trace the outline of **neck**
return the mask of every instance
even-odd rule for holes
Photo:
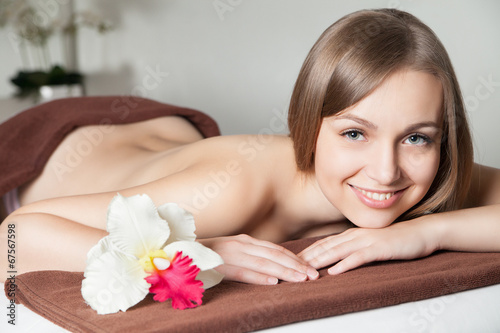
[[[314,223],[327,223],[345,220],[345,218],[342,214],[325,196],[316,179],[316,175],[312,172],[307,174],[301,173],[302,181],[300,181],[302,187],[301,189],[304,213],[312,217],[311,222]]]
[[[290,234],[301,234],[306,231],[327,225],[335,225],[345,221],[345,218],[336,207],[331,204],[324,195],[318,184],[314,173],[305,173],[301,171],[297,171],[293,180],[285,187],[283,192],[277,200],[279,204],[280,210],[279,214],[283,216],[282,222],[284,226]]]

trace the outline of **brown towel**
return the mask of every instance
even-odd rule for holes
[[[161,103],[143,98],[128,96],[106,96],[104,97],[85,97],[61,99],[36,106],[13,117],[0,125],[0,152],[1,156],[0,171],[0,197],[11,190],[35,178],[43,169],[47,160],[65,136],[79,126],[104,124],[105,125],[131,123],[163,116],[182,116],[191,122],[206,137],[220,135],[219,129],[215,121],[204,113],[194,110]]]
[[[370,264],[337,276],[329,276],[325,269],[320,271],[319,280],[299,283],[283,283],[273,286],[260,286],[226,281],[204,292],[203,305],[193,309],[183,310],[172,309],[169,301],[164,303],[154,302],[150,296],[125,312],[107,315],[99,315],[85,304],[80,291],[83,274],[75,272],[49,271],[26,273],[16,277],[15,301],[67,329],[76,332],[120,332],[124,331],[159,332],[243,332],[272,327],[290,323],[376,308],[429,298],[500,283],[500,253],[475,253],[439,252],[425,258],[411,261],[396,261]],[[283,244],[294,252],[298,252],[317,239],[304,239]],[[8,281],[5,286],[6,292],[10,287]]]

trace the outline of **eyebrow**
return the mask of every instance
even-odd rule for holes
[[[351,120],[367,127],[372,129],[376,129],[379,127],[377,126],[371,122],[361,118],[347,114],[344,115],[341,115],[337,116],[334,118],[335,120],[342,119],[346,119]]]
[[[352,115],[346,114],[344,115],[340,115],[335,117],[334,119],[347,119],[358,123],[364,126],[374,130],[378,129],[378,126],[369,121]],[[405,132],[409,132],[414,131],[421,128],[428,127],[433,128],[437,130],[441,130],[441,126],[436,123],[437,122],[431,121],[423,121],[425,122],[421,122],[413,124],[409,126],[405,129]]]

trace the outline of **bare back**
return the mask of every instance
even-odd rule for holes
[[[123,195],[148,193],[158,205],[167,202],[176,202],[193,213],[197,222],[197,235],[202,238],[242,233],[273,241],[283,241],[312,227],[342,220],[342,216],[329,204],[310,180],[297,172],[290,138],[282,136],[230,136],[205,139],[183,118],[167,117],[133,124],[116,126],[112,132],[104,134],[99,142],[95,141],[88,153],[81,148],[93,136],[97,139],[98,126],[81,127],[70,134],[59,146],[49,160],[40,176],[20,190],[21,205],[52,198],[56,199],[36,203],[40,210],[53,213],[99,229],[105,229],[105,212],[111,198],[118,191]],[[333,231],[344,228],[345,224],[337,224]],[[83,199],[77,195],[87,195]]]
[[[70,133],[60,144],[49,159],[39,177],[20,188],[20,197],[21,205],[25,205],[39,200],[56,197],[114,191],[152,181],[172,173],[175,169],[175,161],[167,165],[161,162],[174,148],[203,139],[202,135],[188,122],[182,118],[176,117],[163,117],[125,125],[116,125],[110,128],[106,128],[100,125],[81,127]]]

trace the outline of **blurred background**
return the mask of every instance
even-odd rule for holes
[[[10,1],[0,0],[0,122],[35,103],[67,95],[136,95],[203,111],[215,118],[224,134],[257,133],[287,133],[284,123],[291,92],[301,65],[311,46],[326,28],[341,17],[356,10],[386,7],[398,8],[414,14],[435,31],[449,52],[459,80],[470,117],[474,138],[477,162],[500,168],[499,129],[500,123],[500,0],[359,0],[353,1],[331,0],[102,0],[75,1],[69,0]],[[36,98],[32,96],[13,97],[20,89],[10,81],[15,78],[22,83],[31,80],[20,74],[40,71],[54,79],[72,83],[71,89],[65,91],[47,90]],[[37,27],[23,25],[12,9],[13,2],[19,7],[23,3],[31,4],[32,10],[28,15]]]

